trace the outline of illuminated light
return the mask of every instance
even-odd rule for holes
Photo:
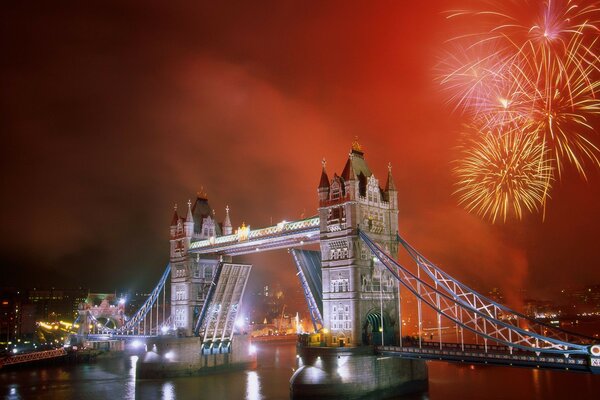
[[[509,100],[504,98],[499,98],[499,101],[504,109],[507,109],[509,105]]]
[[[125,304],[126,301],[125,298],[120,298],[119,300],[119,304],[121,305]]]
[[[323,328],[322,332],[325,334],[329,333],[329,330],[327,328]]]
[[[169,331],[169,327],[165,325],[164,324],[161,328],[161,331],[163,335],[168,333]]]
[[[175,353],[172,351],[168,351],[170,352],[165,353],[164,357],[166,357],[164,358],[170,361],[174,360],[175,356]]]
[[[16,354],[18,351],[16,347],[14,348],[13,348],[12,352],[14,353],[12,354]]]
[[[245,226],[245,223],[243,223],[241,228],[240,226],[237,231],[238,241],[243,241],[247,240],[250,233],[250,226]]]
[[[133,340],[130,346],[135,349],[140,348],[143,346],[143,342],[139,340]]]
[[[251,355],[256,354],[257,350],[256,346],[252,344],[250,344],[249,347],[249,354]]]
[[[244,323],[244,318],[242,317],[240,317],[236,319],[235,323],[236,327],[241,328],[243,328],[245,324]]]

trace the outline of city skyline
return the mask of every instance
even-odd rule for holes
[[[375,175],[383,182],[390,161],[398,190],[399,228],[403,236],[463,282],[502,288],[508,298],[524,288],[542,298],[566,285],[581,286],[600,283],[594,227],[600,222],[598,168],[589,168],[587,183],[567,166],[548,203],[544,220],[537,214],[495,225],[463,210],[458,204],[451,171],[462,117],[453,113],[435,79],[435,68],[444,51],[444,40],[455,31],[443,13],[454,3],[444,1],[406,7],[392,2],[366,6],[331,4],[308,9],[301,4],[273,5],[265,18],[265,8],[240,5],[235,11],[220,6],[174,4],[168,13],[150,6],[144,12],[117,3],[97,9],[92,4],[77,4],[65,9],[28,9],[28,5],[13,4],[3,16],[3,46],[6,56],[0,67],[3,142],[1,175],[6,189],[0,209],[9,229],[3,230],[0,254],[4,284],[16,286],[96,287],[120,291],[150,289],[168,261],[168,228],[174,202],[181,207],[203,189],[221,222],[228,204],[234,229],[244,223],[254,228],[317,214],[317,188],[323,156],[329,173],[340,173],[352,142],[357,135]],[[297,285],[293,263],[285,250],[275,254],[244,257],[241,261],[255,264],[250,284],[272,279]]]

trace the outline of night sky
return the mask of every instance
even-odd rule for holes
[[[466,283],[483,290],[499,286],[510,296],[525,287],[534,296],[549,296],[563,287],[600,283],[597,228],[600,222],[600,170],[592,167],[585,182],[570,167],[554,188],[543,222],[540,215],[527,215],[523,221],[490,224],[458,207],[451,173],[462,116],[453,112],[436,79],[436,66],[454,29],[442,12],[457,7],[456,1],[322,2],[205,2],[204,6],[190,2],[45,2],[35,5],[19,1],[2,4],[0,15],[0,72],[1,196],[0,285],[86,287],[98,292],[152,288],[168,260],[168,229],[174,202],[181,207],[203,187],[220,221],[228,203],[234,227],[245,223],[255,227],[316,214],[321,158],[326,157],[328,174],[341,173],[353,138],[358,135],[370,167],[383,185],[390,160],[399,193],[401,234],[429,258]],[[286,288],[297,287],[294,266],[285,251],[248,258],[254,265],[252,284],[280,281]]]

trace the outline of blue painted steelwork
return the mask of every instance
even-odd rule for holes
[[[171,271],[171,265],[167,264],[166,268],[154,289],[153,290],[144,303],[132,317],[128,319],[122,327],[116,328],[109,328],[104,325],[99,329],[103,332],[99,335],[133,335],[134,331],[144,319],[156,302],[160,293],[164,288]],[[88,313],[89,318],[97,324],[101,324],[94,316]],[[79,315],[78,317],[76,321],[79,321]]]
[[[456,298],[468,307],[478,307],[487,310],[490,316],[496,318],[501,312],[505,319],[513,320],[523,323],[527,323],[529,330],[539,339],[544,339],[551,337],[566,343],[576,342],[589,345],[595,343],[597,340],[591,337],[563,330],[559,328],[536,320],[494,301],[472,289],[451,276],[431,262],[427,259],[398,234],[397,237],[398,240],[413,259],[419,268],[425,272],[430,278],[451,296]],[[470,304],[466,299],[475,300],[477,304]],[[496,315],[492,314],[494,310]]]
[[[171,271],[171,267],[168,263],[165,270],[158,283],[142,306],[119,330],[124,332],[131,331],[144,319],[157,300],[161,291],[163,289]]]
[[[323,305],[322,284],[321,255],[320,251],[301,250],[297,249],[290,250],[298,271],[298,275],[308,306],[315,332],[319,330],[319,325],[323,328],[322,309]]]
[[[421,348],[409,346],[379,346],[375,348],[380,355],[416,359],[437,360],[475,364],[497,365],[546,369],[554,369],[580,371],[598,373],[598,369],[592,366],[589,358],[582,355],[574,355],[570,357],[564,357],[560,355],[547,355],[543,354],[537,355],[530,352],[516,352],[510,353],[508,348],[504,346],[488,346],[487,353],[483,345],[465,345],[466,349],[462,350],[460,344],[454,343],[444,343],[440,350],[438,342],[423,342]]]
[[[589,355],[589,345],[584,345],[566,342],[540,335],[523,329],[495,318],[483,310],[471,306],[463,301],[457,296],[451,296],[425,281],[402,266],[388,255],[363,232],[359,230],[359,236],[367,245],[378,260],[382,262],[393,276],[397,280],[420,300],[424,302],[432,309],[455,323],[479,336],[510,347],[538,353],[546,353],[561,354],[567,357],[573,354]],[[478,318],[483,322],[482,326],[479,322]],[[420,290],[424,287],[425,291]],[[491,330],[487,331],[488,326]]]

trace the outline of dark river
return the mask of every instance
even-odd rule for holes
[[[136,380],[131,358],[123,359],[103,359],[89,365],[56,366],[37,369],[9,371],[0,372],[0,396],[7,399],[113,399],[246,399],[250,400],[267,399],[287,399],[289,395],[288,383],[295,366],[295,344],[259,344],[256,369],[209,376],[153,380]],[[462,399],[600,399],[600,375],[595,376],[579,373],[544,371],[502,367],[473,367],[432,361],[429,365],[429,392],[402,398],[413,400],[421,399],[442,400]]]

